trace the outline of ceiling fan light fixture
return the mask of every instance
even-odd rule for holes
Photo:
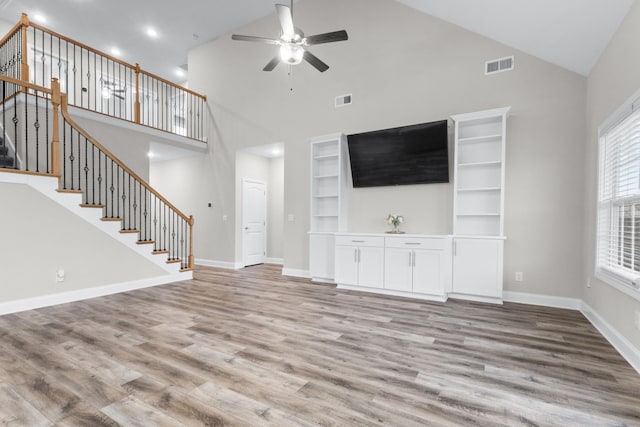
[[[280,50],[280,57],[283,62],[292,65],[296,65],[301,63],[304,55],[304,50],[302,46],[295,44],[287,43],[281,45]]]

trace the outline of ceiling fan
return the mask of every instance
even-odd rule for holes
[[[305,60],[319,71],[324,72],[330,67],[305,48],[309,46],[348,40],[347,32],[343,30],[326,33],[305,37],[304,33],[298,28],[294,27],[292,14],[293,0],[290,7],[280,4],[275,5],[282,30],[280,37],[276,39],[232,34],[232,40],[256,42],[275,45],[279,45],[279,52],[263,69],[263,71],[271,71],[281,62],[291,65],[295,65],[300,63]]]

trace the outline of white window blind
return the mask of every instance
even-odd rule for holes
[[[628,285],[637,287],[640,283],[640,231],[640,111],[635,111],[600,136],[599,159],[598,229],[597,238],[597,269]]]

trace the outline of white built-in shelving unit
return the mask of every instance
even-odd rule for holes
[[[506,120],[510,107],[453,116],[455,123],[454,192],[454,214],[453,231],[456,236],[504,236],[503,212],[504,208],[504,187],[505,177],[504,173],[506,130]]]
[[[314,280],[323,281],[333,281],[334,244],[335,240],[334,233],[346,230],[347,214],[347,208],[348,160],[346,135],[342,134],[333,134],[310,139],[311,200],[310,213],[310,274]]]
[[[505,164],[506,131],[507,119],[511,107],[502,108],[452,116],[455,123],[454,159],[453,256],[452,297],[494,302],[501,302],[503,289],[504,215]]]

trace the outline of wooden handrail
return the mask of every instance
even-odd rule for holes
[[[147,75],[152,78],[196,96],[206,101],[206,96],[198,93],[175,83],[140,68],[137,64],[134,65],[94,48],[58,33],[43,26],[29,21],[27,20],[27,25],[49,34],[60,39],[76,45],[90,52],[92,52],[105,58],[131,69],[136,72],[136,68],[140,73]],[[20,22],[17,26],[23,25]],[[25,18],[26,14],[22,14]]]
[[[190,217],[182,213],[182,212],[148,184],[114,155],[73,120],[68,112],[67,94],[61,94],[61,112],[66,122],[70,124],[72,128],[79,132],[83,136],[132,177],[136,180],[152,194],[174,211],[184,220],[189,223]]]
[[[205,101],[206,101],[206,96],[193,91],[189,89],[182,86],[176,84],[159,76],[149,72],[142,69],[140,69],[140,73],[148,76],[152,78],[160,81],[171,86],[174,86],[179,88],[184,91],[193,95],[199,97]]]
[[[0,74],[0,80],[3,80],[9,83],[15,84],[15,85],[23,87],[50,94],[52,94],[52,89],[47,88],[25,81],[17,79],[4,75]]]
[[[135,68],[135,66],[101,51],[56,32],[38,24],[29,21],[29,26],[42,31],[46,33],[78,46],[88,51],[92,52],[124,66],[133,69]]]

